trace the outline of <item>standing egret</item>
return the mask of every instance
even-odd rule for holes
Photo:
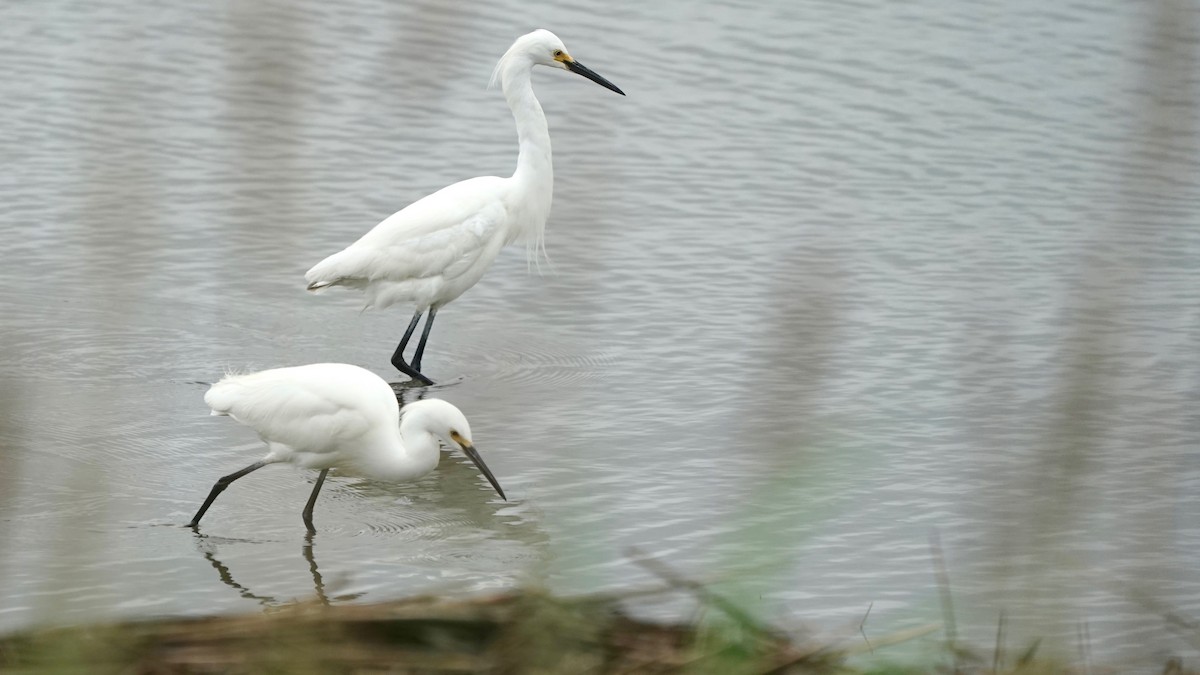
[[[381,222],[352,245],[314,265],[305,275],[309,292],[340,284],[365,291],[365,308],[384,308],[401,301],[415,304],[416,310],[390,362],[413,380],[432,385],[432,381],[420,372],[422,357],[437,310],[477,283],[503,246],[521,240],[534,256],[543,241],[545,223],[551,207],[553,179],[550,139],[546,119],[531,86],[531,68],[540,65],[569,70],[624,96],[621,89],[572,58],[559,38],[547,30],[537,30],[519,37],[496,64],[491,83],[499,82],[516,122],[520,148],[516,169],[511,177],[478,177],[455,183],[415,202]],[[426,309],[429,313],[411,363],[404,361],[404,350]]]
[[[217,496],[234,481],[266,465],[283,462],[321,471],[302,515],[309,532],[314,532],[311,512],[330,467],[374,479],[389,481],[412,481],[434,471],[440,458],[439,442],[459,446],[505,500],[504,492],[472,444],[470,427],[464,415],[454,405],[439,399],[420,400],[399,408],[394,391],[382,378],[360,367],[346,364],[327,363],[275,369],[242,375],[228,375],[211,387],[204,397],[214,415],[227,415],[256,431],[270,449],[260,461],[219,479],[188,526],[196,527]]]

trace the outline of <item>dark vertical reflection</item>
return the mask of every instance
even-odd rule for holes
[[[226,77],[221,95],[229,111],[221,129],[231,147],[227,167],[226,194],[212,196],[232,207],[222,238],[230,252],[220,260],[224,278],[231,282],[263,276],[292,276],[298,285],[303,268],[293,236],[276,237],[271,246],[296,252],[287,257],[298,260],[295,269],[265,269],[263,256],[254,254],[263,250],[261,223],[291,223],[296,228],[317,227],[304,214],[301,195],[313,183],[300,160],[301,148],[305,147],[304,110],[311,110],[320,92],[311,89],[308,70],[312,60],[309,22],[315,19],[300,6],[281,2],[227,3],[228,16],[222,27]]]
[[[1169,250],[1193,231],[1197,223],[1186,218],[1161,218],[1138,207],[1149,195],[1165,196],[1168,202],[1181,201],[1181,187],[1196,183],[1196,163],[1200,156],[1200,9],[1191,0],[1157,0],[1150,15],[1150,25],[1145,34],[1140,77],[1148,91],[1139,109],[1131,145],[1127,151],[1132,158],[1144,158],[1145,169],[1124,175],[1123,208],[1111,251],[1119,255],[1155,246]],[[1142,556],[1131,573],[1132,587],[1125,592],[1144,593],[1162,600],[1171,600],[1179,571],[1170,563],[1179,559],[1172,554],[1180,536],[1178,515],[1172,498],[1170,507],[1140,510],[1129,522],[1137,542],[1153,555]],[[1146,465],[1153,468],[1143,476],[1146,490],[1175,492],[1179,498],[1179,484],[1174,478],[1181,457],[1177,448],[1166,445],[1162,436],[1152,434],[1145,439]],[[1163,424],[1183,424],[1192,440],[1200,437],[1200,408],[1196,407],[1198,382],[1192,382],[1191,397],[1184,395],[1183,420],[1163,419]],[[1153,302],[1157,301],[1154,276],[1160,271],[1143,262],[1135,275],[1121,275],[1141,290],[1137,297]],[[1200,323],[1193,319],[1188,346],[1193,360],[1200,354]],[[1137,349],[1142,345],[1126,343],[1123,347]]]
[[[163,168],[162,140],[153,122],[152,77],[135,67],[138,51],[153,39],[142,19],[134,17],[119,29],[115,48],[99,47],[107,36],[84,30],[74,51],[79,80],[69,91],[69,106],[82,111],[73,141],[66,146],[67,163],[76,167],[77,180],[65,184],[66,189],[50,198],[61,206],[70,240],[54,242],[58,248],[78,244],[80,255],[55,281],[70,287],[65,315],[67,327],[78,335],[59,356],[64,371],[47,373],[49,379],[73,373],[85,387],[97,373],[106,372],[93,355],[130,346],[149,297],[145,280],[153,271],[152,255],[163,248],[169,236],[165,224],[169,206],[159,183]],[[64,507],[81,509],[75,516],[54,519],[52,540],[56,572],[41,580],[44,589],[52,589],[63,581],[58,575],[104,583],[92,568],[93,551],[106,548],[94,525],[122,517],[125,508],[110,481],[110,463],[94,453],[67,460],[54,488],[72,496]],[[54,419],[52,428],[38,430],[40,437],[51,431],[74,447],[89,449],[103,430],[85,427],[82,418],[119,419],[123,403],[103,395],[86,400],[79,414]],[[39,609],[52,618],[70,601],[57,598]],[[88,58],[92,52],[104,52],[104,58]]]
[[[1162,341],[1161,334],[1171,329],[1170,316],[1144,311],[1156,302],[1178,303],[1178,299],[1164,297],[1159,282],[1161,255],[1186,240],[1187,230],[1196,226],[1185,218],[1164,217],[1148,205],[1173,203],[1187,210],[1180,187],[1194,182],[1197,135],[1198,16],[1194,4],[1183,0],[1161,0],[1146,11],[1148,28],[1140,38],[1136,93],[1122,156],[1111,162],[1121,173],[1120,205],[1108,220],[1092,223],[1089,237],[1075,252],[1077,275],[1067,293],[1057,351],[1062,374],[1037,416],[1010,422],[1043,430],[1040,441],[1010,487],[983,502],[998,515],[983,538],[993,574],[990,611],[1037,606],[1036,612],[1012,622],[1013,631],[1027,638],[1060,636],[1055,643],[1064,654],[1076,649],[1077,623],[1088,619],[1079,609],[1088,595],[1168,597],[1177,582],[1179,558],[1172,553],[1180,535],[1176,500],[1131,504],[1129,495],[1159,495],[1179,489],[1173,477],[1183,457],[1174,439],[1183,423],[1196,436],[1199,418],[1194,405],[1177,406],[1186,395],[1160,380],[1146,389],[1144,373],[1132,371],[1130,353],[1143,352],[1167,363],[1195,357],[1197,331],[1192,330],[1190,354]],[[1126,574],[1099,589],[1092,567],[1113,547],[1133,562]],[[1188,419],[1132,420],[1153,430],[1139,434],[1120,423],[1149,400],[1160,410],[1176,410]],[[1140,613],[1128,616],[1130,633],[1143,629],[1155,617]]]
[[[741,396],[750,403],[742,407],[729,444],[730,459],[744,453],[763,454],[750,459],[762,462],[767,471],[750,484],[740,486],[738,519],[746,525],[740,528],[727,565],[745,575],[739,591],[745,599],[776,591],[785,578],[779,576],[803,547],[804,543],[829,515],[830,499],[855,473],[842,463],[848,458],[838,447],[837,421],[824,420],[819,412],[825,389],[837,375],[833,361],[841,327],[838,320],[847,300],[842,290],[846,281],[833,260],[815,258],[794,266],[768,287],[772,299],[767,314],[749,319],[766,324],[760,365],[747,379],[747,390]],[[798,261],[803,258],[801,251],[794,251],[790,259]]]
[[[15,513],[15,493],[21,477],[20,456],[21,449],[26,445],[25,435],[19,421],[22,416],[20,403],[23,399],[20,387],[9,380],[0,378],[0,515],[0,527],[0,541],[10,541],[12,522],[11,514]],[[0,556],[0,578],[5,578],[3,564],[7,557]]]

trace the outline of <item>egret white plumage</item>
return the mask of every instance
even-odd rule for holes
[[[531,69],[540,65],[572,71],[624,96],[621,89],[572,58],[559,38],[547,30],[536,30],[517,39],[497,64],[491,82],[499,83],[514,117],[518,134],[519,152],[516,170],[511,177],[477,177],[450,185],[415,202],[381,222],[352,245],[314,265],[305,275],[310,292],[337,285],[364,290],[366,297],[365,308],[383,308],[402,301],[415,304],[415,312],[391,360],[396,368],[415,380],[433,384],[421,371],[422,357],[437,310],[476,284],[504,246],[522,240],[535,256],[542,241],[552,199],[553,175],[550,140],[546,119],[531,86]],[[424,312],[429,313],[411,363],[404,360],[404,351]]]
[[[434,471],[440,458],[440,442],[450,447],[459,446],[504,499],[504,492],[474,447],[469,422],[457,407],[441,399],[418,400],[400,409],[394,391],[382,378],[360,367],[333,362],[267,370],[243,375],[228,375],[210,388],[204,398],[214,415],[227,415],[254,430],[268,445],[268,453],[256,463],[219,479],[189,525],[195,528],[218,495],[234,481],[270,463],[289,463],[305,468],[321,470],[302,515],[309,532],[314,531],[311,512],[329,469],[379,480],[401,482],[412,481]]]

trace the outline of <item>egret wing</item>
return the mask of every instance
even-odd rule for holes
[[[209,389],[204,398],[215,414],[228,415],[254,430],[267,442],[285,445],[299,452],[321,452],[340,440],[357,438],[371,430],[370,411],[354,400],[354,390],[319,370],[300,368],[283,368],[245,375],[229,375]]]
[[[380,280],[399,281],[455,272],[470,266],[469,260],[485,248],[490,238],[497,235],[505,222],[505,208],[501,196],[503,178],[483,177],[454,184],[422,199],[386,219],[349,247],[327,258],[309,270],[305,277],[311,290],[333,284]]]
[[[409,205],[385,219],[361,237],[354,245],[387,246],[414,239],[444,229],[455,227],[494,203],[502,201],[506,180],[498,177],[489,176],[468,179],[443,188]]]
[[[396,281],[412,278],[422,278],[440,275],[448,279],[456,278],[474,265],[491,247],[492,242],[501,235],[505,212],[502,205],[495,203],[477,212],[458,225],[433,232],[388,248],[386,252],[390,268],[384,277]]]

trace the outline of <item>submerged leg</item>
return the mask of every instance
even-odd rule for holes
[[[197,527],[201,519],[219,494],[225,490],[230,483],[266,465],[267,462],[259,461],[245,468],[221,478],[215,483],[209,495],[191,521],[187,526],[193,528]]]
[[[414,380],[427,384],[434,384],[431,380],[419,372],[419,365],[410,365],[404,360],[403,353],[423,313],[419,309],[415,313],[391,359],[393,366]],[[418,349],[418,354],[414,361],[419,364],[420,359],[420,351],[424,344],[423,339]],[[424,334],[428,334],[428,321]]]
[[[422,335],[412,360],[413,369],[420,370],[423,354],[437,310],[436,306],[429,309],[429,314],[422,332]]]
[[[319,492],[328,473],[328,469],[323,469],[320,473],[315,485],[304,510],[302,516],[309,533],[315,533],[315,529],[312,522],[312,513]]]

